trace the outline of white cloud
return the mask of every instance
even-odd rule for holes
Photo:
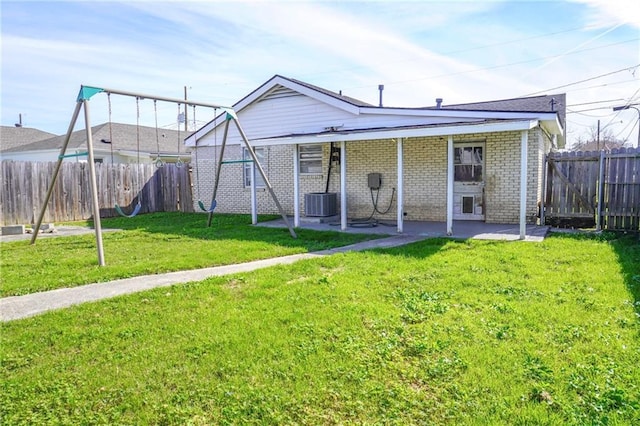
[[[432,106],[436,97],[445,97],[445,103],[460,103],[514,97],[585,79],[638,63],[638,43],[612,45],[580,54],[579,50],[619,42],[637,36],[638,21],[597,37],[634,13],[623,8],[634,2],[622,2],[622,7],[609,7],[610,1],[576,0],[572,3],[556,2],[522,3],[541,13],[525,18],[507,14],[518,10],[517,3],[493,1],[471,2],[258,2],[56,2],[65,21],[51,20],[32,3],[11,3],[6,11],[23,14],[24,27],[12,25],[3,15],[2,121],[13,120],[18,112],[27,113],[32,125],[50,131],[63,132],[80,83],[181,98],[183,85],[188,85],[190,98],[212,103],[232,104],[276,73],[292,77],[377,104],[379,84],[385,84],[384,103],[391,106]],[[630,84],[617,84],[623,77],[618,75],[568,89],[570,103],[630,97]],[[126,102],[117,104],[120,119],[130,121],[135,106]],[[161,106],[160,124],[175,121],[175,106]],[[104,100],[96,103],[95,123],[105,119]],[[547,10],[552,5],[567,16],[557,16]],[[609,87],[584,88],[610,82]],[[82,25],[66,25],[79,20],[82,15]]]
[[[568,0],[570,1],[586,5],[590,12],[589,17],[591,25],[602,26],[609,26],[610,21],[613,20],[622,23],[628,23],[636,28],[640,28],[640,6],[637,1],[631,0]]]

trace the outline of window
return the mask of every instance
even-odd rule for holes
[[[253,162],[247,162],[243,164],[243,175],[244,187],[251,187],[251,169],[254,165]],[[263,166],[263,170],[266,171],[264,164],[265,151],[263,147],[254,147],[253,149],[259,162]],[[256,167],[256,188],[262,188],[266,187],[264,180]],[[251,160],[251,156],[248,151],[247,148],[243,148],[243,160]]]
[[[323,156],[322,145],[299,145],[299,166],[300,174],[322,174],[322,158]]]
[[[465,147],[456,147],[454,150],[454,180],[458,182],[483,182],[483,146],[467,146]]]

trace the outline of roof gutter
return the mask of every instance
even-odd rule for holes
[[[329,142],[345,142],[399,138],[445,136],[454,135],[452,136],[474,133],[488,133],[529,130],[539,125],[539,120],[523,120],[521,121],[511,121],[503,123],[481,123],[452,126],[436,126],[406,129],[386,129],[322,133],[318,134],[298,135],[259,139],[252,139],[252,146],[262,146],[286,144],[313,144]]]

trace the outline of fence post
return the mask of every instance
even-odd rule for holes
[[[604,150],[601,150],[599,160],[598,197],[596,213],[596,230],[601,232],[602,228],[602,218],[603,220],[602,212],[603,212],[602,208],[604,200],[604,192],[603,194],[604,186],[604,164],[605,154]]]
[[[548,160],[549,154],[546,154],[544,157],[542,179],[542,191],[539,209],[540,221],[540,225],[543,226],[545,225],[545,208],[546,202],[547,188]]]

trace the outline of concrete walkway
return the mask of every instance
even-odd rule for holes
[[[199,281],[212,277],[251,271],[275,265],[291,264],[299,260],[320,257],[348,251],[360,251],[375,248],[387,248],[399,246],[422,240],[429,237],[425,236],[403,234],[380,239],[362,242],[347,246],[317,252],[292,255],[281,257],[254,261],[241,264],[231,265],[137,277],[87,285],[71,288],[66,288],[20,296],[13,296],[0,299],[0,321],[8,321],[37,315],[52,310],[65,308],[74,305],[167,286],[183,283]]]

